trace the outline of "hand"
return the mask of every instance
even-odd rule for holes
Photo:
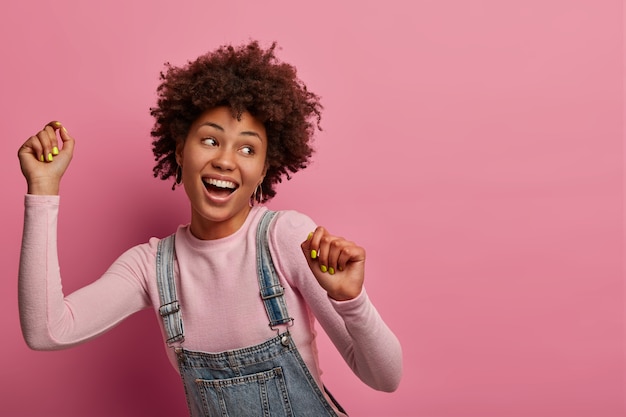
[[[22,172],[27,181],[29,194],[50,195],[58,195],[60,182],[72,158],[74,147],[74,140],[59,121],[51,121],[42,130],[35,135],[30,137],[18,150],[18,155]],[[59,150],[59,142],[57,136],[57,130],[63,146]]]
[[[322,227],[317,227],[301,245],[302,250],[310,268],[319,283],[333,300],[344,301],[357,297],[362,291],[364,279],[365,249],[343,238],[334,236],[329,233]]]

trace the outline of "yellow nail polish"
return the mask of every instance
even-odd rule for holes
[[[312,238],[313,234],[313,232],[310,232],[307,238],[307,240],[310,240]]]
[[[316,259],[317,257],[317,251],[313,249],[312,251],[311,249],[311,257],[312,259]]]
[[[54,125],[57,126],[61,126],[62,125],[61,122],[56,121],[55,123],[54,121]]]
[[[56,156],[57,155],[59,154],[59,150],[58,147],[54,146],[56,147],[53,147],[52,152],[52,154]]]
[[[329,267],[328,272],[330,273],[328,274],[334,275],[335,273],[335,269],[333,267]]]
[[[320,268],[320,270],[324,273],[328,272],[327,271],[327,267],[325,265],[321,265]]]
[[[44,162],[45,160],[43,154],[39,156],[39,158],[41,162]]]
[[[49,153],[47,157],[47,159],[50,163],[51,162],[53,161],[53,157],[52,153]]]
[[[339,269],[338,267],[339,271],[343,271],[343,267],[339,267]]]

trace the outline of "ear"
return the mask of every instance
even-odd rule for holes
[[[181,140],[179,141],[178,141],[176,146],[175,155],[176,161],[179,166],[183,166],[183,153],[185,141]]]
[[[265,166],[261,175],[261,178],[257,186],[261,186],[261,185],[264,181],[267,172],[268,166],[268,164],[265,164]]]
[[[264,180],[265,177],[268,169],[269,167],[269,162],[266,161],[268,160],[266,160],[262,174],[262,179]]]

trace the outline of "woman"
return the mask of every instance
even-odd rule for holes
[[[56,233],[60,182],[73,156],[75,141],[61,122],[52,122],[22,145],[17,155],[29,189],[25,199],[25,222],[19,273],[19,306],[24,338],[32,349],[48,350],[66,348],[94,338],[141,309],[152,307],[159,320],[170,360],[182,377],[191,416],[223,415],[322,416],[346,415],[342,408],[324,388],[318,364],[314,320],[318,321],[356,375],[376,390],[395,391],[401,378],[402,356],[399,342],[377,313],[363,289],[365,250],[356,244],[333,235],[306,216],[294,211],[272,212],[260,204],[275,196],[275,183],[308,165],[312,152],[310,141],[320,119],[320,100],[297,78],[295,67],[278,61],[274,54],[275,44],[265,50],[253,42],[239,47],[224,46],[179,68],[168,65],[161,77],[157,106],[150,110],[155,119],[153,131],[154,175],[183,185],[191,206],[191,222],[164,239],[154,238],[123,253],[99,280],[67,296],[63,295],[56,248]]]

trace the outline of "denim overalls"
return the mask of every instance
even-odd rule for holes
[[[285,289],[280,285],[270,254],[267,236],[268,227],[276,213],[268,210],[264,213],[257,230],[256,240],[257,254],[257,272],[261,296],[269,319],[270,328],[277,331],[277,336],[259,345],[218,353],[209,353],[186,350],[181,346],[184,339],[181,307],[177,299],[174,275],[175,252],[173,235],[161,240],[158,245],[156,260],[157,264],[157,280],[161,306],[159,310],[164,325],[168,346],[175,349],[180,373],[183,381],[191,417],[220,416],[224,417],[265,416],[309,416],[314,417],[337,416],[319,388],[300,355],[288,330],[281,333],[277,325],[293,325],[293,319],[289,317],[283,295]],[[344,411],[327,392],[339,410]]]

